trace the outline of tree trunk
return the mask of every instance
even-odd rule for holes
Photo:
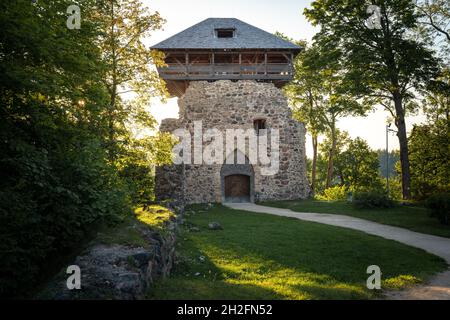
[[[108,153],[109,159],[112,163],[115,159],[115,152],[116,154],[115,145],[115,135],[114,118],[114,114],[116,106],[116,98],[115,89],[113,89],[114,94],[111,94],[111,100],[108,112]]]
[[[315,196],[316,184],[316,179],[317,159],[317,155],[318,143],[318,139],[317,134],[313,134],[312,136],[313,152],[312,166],[311,181],[311,194],[313,198]]]
[[[403,199],[406,200],[411,199],[411,188],[410,169],[408,149],[408,145],[404,113],[403,104],[402,98],[400,92],[394,92],[393,96],[394,100],[395,107],[396,113],[396,118],[395,123],[398,130],[397,135],[399,140],[400,150],[400,156],[402,180],[402,189]]]
[[[110,103],[108,115],[108,131],[109,159],[112,163],[115,159],[116,153],[115,146],[116,148],[115,139],[115,126],[114,128],[115,120],[116,101],[117,91],[117,71],[116,48],[116,40],[114,30],[115,22],[114,0],[111,3],[111,30],[110,38],[111,42],[112,58],[112,83],[110,91]]]
[[[332,145],[329,154],[327,171],[326,188],[330,188],[331,186],[333,176],[334,166],[334,157],[336,150],[336,130],[335,126],[336,126],[334,119],[330,127],[331,133]]]

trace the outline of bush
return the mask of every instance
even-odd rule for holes
[[[59,148],[37,148],[23,140],[11,139],[9,146],[0,142],[0,150],[2,155],[0,172],[0,298],[9,298],[28,294],[46,275],[47,271],[59,257],[69,253],[82,242],[93,228],[103,222],[111,222],[119,219],[121,214],[127,211],[126,195],[113,171],[103,160],[104,156],[94,144],[78,142],[77,148],[72,148],[48,133],[47,144],[58,141]]]
[[[390,208],[394,206],[394,201],[392,200],[385,194],[377,192],[361,192],[363,193],[358,193],[354,195],[353,202],[354,206],[361,209],[362,208],[366,209],[377,208]]]
[[[450,195],[447,193],[442,193],[440,194],[436,194],[432,196],[426,200],[425,205],[430,211],[430,216],[438,219],[442,224],[449,225],[450,223]]]
[[[332,201],[341,200],[345,200],[347,197],[347,193],[345,187],[346,186],[337,186],[326,189],[323,194],[317,197],[318,200]]]

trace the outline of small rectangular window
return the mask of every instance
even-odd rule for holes
[[[233,29],[217,29],[215,30],[216,34],[216,37],[219,38],[233,38],[235,33],[235,30]]]

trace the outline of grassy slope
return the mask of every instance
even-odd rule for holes
[[[237,211],[218,206],[205,213],[197,213],[187,218],[187,224],[200,228],[201,232],[189,232],[187,226],[182,229],[178,245],[179,261],[171,277],[157,283],[149,294],[149,298],[158,299],[364,299],[376,297],[375,293],[366,289],[365,284],[367,278],[366,269],[369,265],[378,264],[383,272],[384,288],[400,287],[418,281],[446,268],[445,262],[439,258],[416,249],[391,241],[358,232],[330,226],[304,222],[294,219]],[[220,222],[225,229],[221,231],[209,231],[206,225],[213,221]],[[202,262],[199,256],[205,256]]]
[[[298,201],[285,201],[265,202],[261,204],[274,207],[287,208],[299,212],[327,213],[332,214],[339,214],[351,216],[369,220],[384,224],[401,227],[418,232],[450,238],[450,227],[440,224],[437,219],[429,217],[426,209],[421,207],[411,207],[401,206],[389,209],[355,209],[351,204],[344,201],[326,201],[304,200]]]
[[[127,217],[123,222],[117,226],[106,228],[97,234],[95,241],[96,242],[108,245],[118,245],[134,246],[148,248],[150,245],[143,234],[142,229],[150,229],[164,234],[166,225],[170,219],[174,218],[174,214],[166,208],[158,205],[153,205],[148,207],[144,210],[143,208],[136,208],[134,216]]]

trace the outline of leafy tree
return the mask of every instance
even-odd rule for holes
[[[335,55],[342,68],[343,83],[352,95],[363,100],[367,106],[382,105],[393,117],[398,130],[402,171],[402,182],[403,196],[406,200],[411,197],[411,181],[405,118],[408,113],[417,109],[417,104],[414,100],[414,89],[419,89],[424,87],[426,83],[436,75],[438,68],[432,52],[421,42],[412,37],[418,25],[419,16],[414,3],[409,0],[381,0],[373,1],[373,5],[377,5],[380,9],[380,29],[370,27],[366,20],[371,16],[367,12],[367,3],[363,0],[317,0],[312,3],[312,9],[305,9],[305,16],[316,25],[321,25],[321,30],[315,37],[315,41]]]
[[[389,163],[388,161],[389,170],[388,174],[390,178],[394,178],[398,176],[398,172],[395,169],[396,164],[399,160],[399,154],[398,150],[394,150],[389,152]],[[386,150],[382,149],[384,150],[377,150],[378,157],[380,165],[379,172],[382,177],[385,178],[387,177],[387,171],[386,162],[387,158],[386,154]]]
[[[130,136],[127,124],[141,123],[152,129],[156,123],[151,114],[145,110],[152,97],[158,95],[162,97],[167,95],[164,83],[151,65],[159,66],[163,64],[163,57],[159,52],[153,51],[145,47],[143,39],[150,36],[152,31],[160,29],[165,21],[157,12],[153,13],[138,0],[99,0],[98,5],[98,19],[102,24],[103,33],[99,40],[99,46],[103,54],[103,60],[106,65],[103,81],[107,88],[109,95],[109,103],[106,115],[108,122],[108,147],[110,160],[115,160],[129,141]],[[124,99],[125,95],[132,97],[131,101]]]
[[[414,197],[421,199],[428,197],[432,194],[447,191],[450,187],[450,179],[448,173],[450,169],[450,162],[448,158],[448,153],[450,148],[450,72],[448,68],[443,70],[438,79],[432,83],[424,93],[424,98],[422,103],[424,112],[427,116],[427,123],[415,126],[409,138],[410,142],[410,153],[412,172],[411,176],[412,180],[412,189]]]
[[[448,55],[450,52],[450,2],[446,0],[417,0],[416,5],[420,18],[419,22],[425,26],[425,35],[430,38],[431,42],[435,47],[439,48],[444,58],[448,59]]]
[[[450,161],[448,156],[450,148],[450,134],[448,129],[449,125],[448,120],[442,119],[432,124],[415,126],[410,136],[410,153],[412,172],[412,188],[415,198],[423,199],[434,193],[445,192],[450,189]]]
[[[328,193],[342,189],[337,188],[330,191],[332,187],[342,187],[348,191],[381,191],[383,188],[383,183],[379,174],[379,166],[378,153],[370,148],[366,141],[360,138],[351,139],[346,131],[336,130],[336,157],[333,163],[334,167],[331,187],[326,186],[327,159],[330,146],[332,144],[329,132],[327,136],[320,145],[319,149],[318,164],[318,192],[325,195],[325,191],[329,189]]]
[[[293,116],[296,120],[305,124],[307,130],[311,135],[312,139],[313,155],[312,161],[307,163],[308,172],[311,172],[310,187],[312,197],[316,192],[317,161],[318,153],[318,136],[325,131],[325,122],[322,110],[322,106],[324,99],[321,85],[322,83],[321,75],[307,63],[315,58],[316,49],[308,46],[307,42],[302,40],[296,41],[277,31],[275,35],[302,47],[303,51],[297,56],[294,62],[295,74],[294,78],[289,85],[285,86],[284,90],[293,108]]]
[[[70,0],[39,1],[34,4],[27,0],[0,2],[0,155],[0,296],[11,298],[35,286],[44,271],[52,267],[54,257],[70,253],[96,226],[120,220],[120,216],[131,213],[132,206],[150,200],[152,196],[153,181],[152,164],[170,161],[171,137],[160,135],[138,139],[133,136],[131,128],[138,126],[151,128],[155,122],[144,109],[150,95],[163,91],[163,84],[149,68],[148,61],[156,62],[159,56],[144,48],[141,39],[148,32],[162,23],[158,14],[148,16],[139,1],[79,0],[82,14],[81,29],[70,30],[66,27],[67,9],[74,2]],[[132,102],[122,98],[124,90],[134,91]]]
[[[167,94],[164,82],[152,66],[160,66],[164,64],[162,53],[148,49],[143,43],[144,39],[150,37],[152,32],[161,28],[165,20],[156,12],[152,12],[139,0],[100,0],[98,4],[98,19],[101,23],[103,32],[99,40],[103,61],[106,66],[103,77],[103,81],[109,93],[109,100],[105,115],[108,122],[107,146],[110,162],[115,165],[120,176],[127,182],[133,201],[144,205],[153,199],[155,154],[159,152],[158,148],[166,149],[170,147],[170,141],[164,136],[149,137],[149,131],[154,130],[156,125],[156,121],[148,110],[148,106],[152,97],[158,96],[164,100]]]
[[[324,139],[319,145],[319,151],[317,163],[317,193],[323,193],[327,189],[333,186],[340,185],[341,179],[340,181],[339,177],[335,168],[336,163],[333,162],[333,176],[329,179],[328,176],[329,154],[331,147],[333,144],[333,138],[331,137],[331,133],[327,131]],[[350,140],[348,132],[336,129],[335,136],[335,149],[336,157],[344,151]],[[332,184],[327,184],[328,179]]]
[[[331,145],[328,151],[327,177],[326,182],[326,188],[331,186],[334,173],[334,160],[338,152],[338,130],[336,126],[338,118],[350,115],[364,115],[364,108],[354,100],[341,93],[337,92],[330,96],[325,113],[325,122],[329,129]]]
[[[336,124],[339,118],[352,115],[362,115],[366,112],[367,108],[348,95],[343,85],[339,69],[339,65],[332,56],[322,47],[318,44],[315,44],[299,55],[295,63],[296,76],[289,86],[287,86],[286,92],[291,101],[294,106],[294,117],[301,121],[305,122],[312,137],[314,153],[312,167],[312,189],[315,189],[316,176],[318,135],[326,131],[330,133],[331,144],[328,150],[327,171],[326,188],[330,187],[332,183],[333,173],[334,167],[333,162],[336,155],[337,133]]]
[[[315,52],[314,48],[308,48],[297,56],[295,63],[295,75],[294,80],[284,89],[293,107],[293,115],[295,119],[305,124],[308,132],[312,135],[313,157],[311,165],[311,192],[314,197],[316,189],[317,155],[318,151],[318,136],[325,131],[325,122],[323,112],[323,107],[324,99],[322,89],[322,83],[321,74],[317,73],[314,68],[310,68],[306,62],[313,58]],[[306,47],[306,43],[302,44]]]
[[[339,154],[336,160],[336,171],[337,171],[341,181],[341,185],[346,186],[347,190],[358,191],[358,192],[377,191],[382,190],[383,186],[379,177],[379,167],[380,165],[377,152],[372,150],[369,146],[366,141],[360,138],[356,138],[348,143],[346,150]]]
[[[99,25],[89,14],[95,12],[95,1],[86,0],[79,5],[85,13],[82,28],[78,30],[69,30],[66,25],[66,10],[73,1],[65,0],[50,1],[40,1],[33,5],[30,1],[7,1],[0,4],[0,118],[0,261],[0,296],[10,298],[35,285],[42,273],[52,263],[52,257],[66,253],[83,239],[91,228],[101,223],[114,220],[129,209],[124,188],[114,171],[105,160],[106,154],[102,146],[106,126],[102,114],[104,103],[107,99],[107,92],[101,81],[103,70],[101,52],[96,43]]]
[[[127,183],[133,203],[139,205],[147,205],[156,200],[155,199],[154,191],[155,185],[154,167],[172,163],[172,150],[177,141],[171,134],[163,133],[159,133],[156,135],[138,139],[133,139],[130,145],[127,147],[125,155],[120,158],[117,162],[117,167],[119,174]]]
[[[423,91],[423,96],[422,105],[424,114],[427,115],[428,121],[429,123],[438,122],[442,120],[447,122],[450,125],[449,121],[450,117],[450,67],[445,67],[441,72],[438,78],[429,85],[426,90]]]

